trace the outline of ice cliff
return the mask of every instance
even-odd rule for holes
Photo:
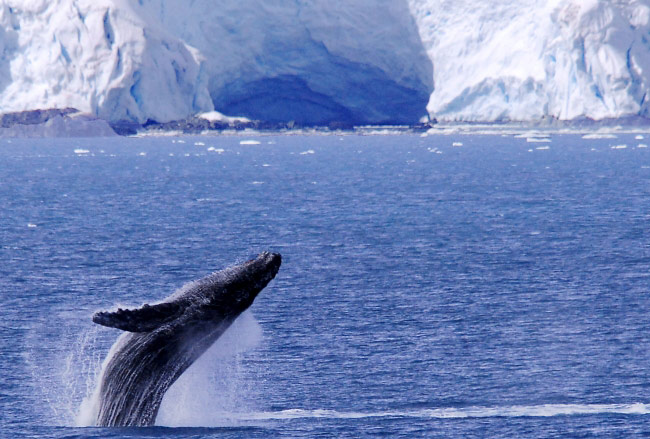
[[[421,37],[434,66],[434,89],[427,108],[440,119],[473,121],[482,120],[535,120],[547,116],[563,119],[588,118],[597,119],[636,116],[650,117],[650,0],[523,0],[516,2],[501,0],[480,1],[462,0],[410,0],[411,8],[416,19]]]
[[[0,0],[0,113],[71,107],[109,121],[172,121],[215,110],[224,114],[271,122],[295,122],[301,124],[413,124],[428,114],[441,120],[483,121],[591,118],[595,119],[634,116],[650,117],[650,0],[524,0],[514,3],[501,0],[357,0],[353,2],[286,0],[57,0]]]

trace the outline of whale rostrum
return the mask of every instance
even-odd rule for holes
[[[113,312],[97,312],[92,319],[94,323],[127,331],[119,337],[109,353],[99,381],[95,425],[100,426],[148,426],[154,424],[164,394],[191,364],[195,361],[221,336],[236,318],[252,304],[256,296],[276,275],[281,264],[281,254],[264,252],[252,260],[211,274],[197,281],[189,283],[160,303],[150,305],[146,304],[137,309],[119,309]]]

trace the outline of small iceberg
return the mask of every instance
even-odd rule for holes
[[[611,149],[626,149],[627,147],[627,145],[625,144],[618,144],[620,145],[615,145],[611,146]]]
[[[613,139],[617,138],[617,136],[613,134],[607,133],[589,133],[591,134],[586,134],[581,137],[584,139],[592,139],[590,140],[597,139]]]
[[[548,143],[552,141],[548,138],[544,137],[527,137],[526,139],[527,143]]]
[[[86,149],[85,149],[78,148],[74,150],[74,152],[75,154],[82,155],[90,153],[90,151]]]
[[[262,142],[255,140],[242,140],[238,143],[241,145],[258,145]]]
[[[315,151],[311,149],[310,150],[304,151],[299,154],[301,155],[315,154]]]

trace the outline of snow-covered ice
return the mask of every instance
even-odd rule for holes
[[[650,116],[650,3],[646,0],[523,0],[515,3],[504,0],[359,0],[354,2],[222,0],[216,8],[211,0],[4,0],[0,4],[0,96],[1,112],[71,107],[108,121],[160,122],[197,117],[230,125],[253,120],[311,124],[412,124],[431,116],[441,121],[479,121],[595,119]]]

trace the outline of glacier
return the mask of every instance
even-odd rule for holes
[[[637,116],[649,118],[650,66],[650,0],[523,0],[515,3],[502,0],[481,1],[461,0],[411,0],[410,5],[417,22],[421,37],[435,68],[434,78],[435,87],[427,107],[429,112],[442,120],[475,121],[539,120],[548,117],[564,120],[584,118],[601,119]]]
[[[440,121],[485,122],[596,119],[633,117],[650,118],[650,0],[524,0],[514,3],[501,0],[359,0],[352,2],[285,0],[266,2],[259,0],[75,0],[0,0],[0,113],[73,107],[83,114],[113,123],[167,122],[218,114],[221,121],[248,120],[305,125],[414,124],[436,118]]]

